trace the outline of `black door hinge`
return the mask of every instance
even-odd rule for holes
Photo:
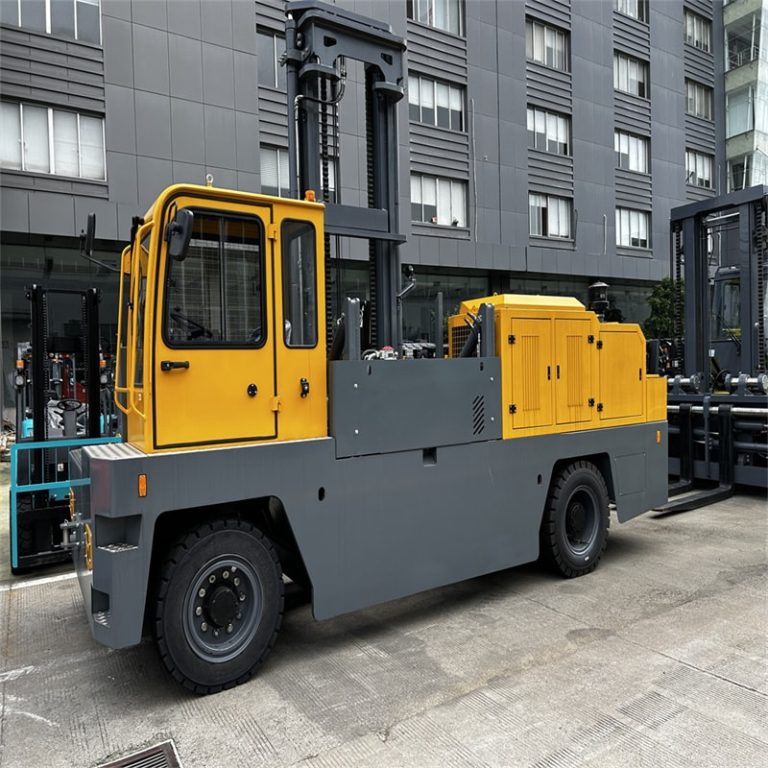
[[[516,342],[516,336],[511,334],[508,337],[508,343],[511,344],[515,344]]]
[[[590,407],[594,407],[595,406],[595,402],[594,398],[589,398],[588,402],[588,406]]]
[[[590,334],[587,338],[587,340],[589,344],[593,344],[595,340],[594,335],[592,335]]]
[[[602,340],[598,340],[596,344],[597,349],[599,350],[603,348],[603,342]]]
[[[509,413],[511,414],[515,414],[517,411],[517,407],[515,404],[511,404],[510,406],[509,404]]]
[[[598,403],[597,406],[597,410],[598,412],[602,412],[603,410],[603,403]]]

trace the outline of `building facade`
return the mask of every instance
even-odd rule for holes
[[[402,261],[414,265],[418,285],[403,302],[406,339],[431,334],[435,293],[442,291],[449,312],[461,298],[505,291],[568,294],[586,301],[586,287],[597,278],[610,283],[614,317],[643,321],[649,288],[669,271],[669,208],[725,190],[722,6],[715,0],[339,0],[340,5],[382,20],[407,39],[408,92],[400,110],[401,222],[409,241],[401,247]],[[115,334],[117,281],[114,274],[78,258],[77,237],[90,210],[97,213],[97,257],[114,264],[129,235],[132,217],[143,213],[161,189],[173,182],[204,183],[209,173],[217,186],[280,194],[287,186],[287,113],[282,56],[283,0],[0,0],[0,97],[1,292],[0,301],[4,406],[13,405],[12,373],[17,344],[29,338],[29,311],[23,287],[34,282],[53,287],[99,287],[102,291],[102,336],[107,349]],[[350,64],[339,119],[337,160],[329,168],[330,185],[340,202],[358,204],[365,199],[365,154],[360,71]],[[367,289],[366,249],[334,243],[333,296],[365,296]]]

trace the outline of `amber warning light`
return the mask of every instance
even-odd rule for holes
[[[138,474],[138,495],[143,498],[147,496],[147,478],[146,474]]]

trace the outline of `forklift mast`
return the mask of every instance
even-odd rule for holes
[[[398,300],[400,289],[400,267],[398,247],[406,238],[399,231],[397,102],[404,96],[403,54],[406,44],[387,25],[316,0],[299,0],[287,3],[286,46],[290,196],[301,199],[308,190],[320,192],[325,203],[325,266],[327,279],[330,271],[330,235],[368,239],[370,251],[369,276],[371,345],[378,348],[388,344],[399,350],[401,339]],[[363,63],[365,92],[367,207],[349,206],[329,198],[329,163],[339,158],[332,158],[328,141],[333,140],[338,155],[338,105],[345,91],[347,59]],[[333,320],[331,312],[326,311],[328,344],[332,338]],[[336,190],[341,187],[336,173]]]
[[[727,195],[676,208],[671,211],[672,249],[671,273],[675,282],[684,285],[680,301],[675,308],[675,338],[684,340],[679,370],[687,377],[703,374],[703,385],[708,393],[729,374],[735,377],[742,373],[753,377],[766,372],[766,292],[768,273],[768,187],[757,186]]]

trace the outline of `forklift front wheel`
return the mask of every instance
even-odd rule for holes
[[[252,524],[240,520],[226,519],[204,524],[188,532],[171,551],[162,568],[155,611],[154,635],[162,661],[173,677],[185,687],[198,693],[212,693],[245,682],[254,674],[273,646],[281,624],[284,602],[282,573],[276,552],[270,540]]]
[[[563,576],[570,578],[584,575],[595,569],[607,545],[609,525],[609,496],[604,478],[595,465],[585,461],[576,461],[557,472],[553,479],[540,532],[541,555],[543,560]]]

